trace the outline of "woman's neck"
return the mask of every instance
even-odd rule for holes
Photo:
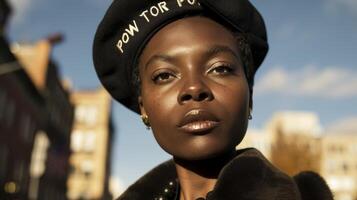
[[[174,158],[177,173],[181,189],[180,200],[195,200],[200,197],[205,198],[207,193],[210,191],[212,191],[217,181],[218,176],[223,167],[235,156],[235,151],[232,151],[221,156],[211,159],[196,161],[191,161],[183,160],[178,158]]]

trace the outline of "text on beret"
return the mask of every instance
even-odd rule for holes
[[[160,15],[170,11],[170,9],[174,9],[168,6],[167,1],[162,1],[152,6],[151,6],[147,9],[143,11],[138,15],[139,19],[145,19],[144,22],[146,23],[150,23],[152,19]],[[127,27],[121,35],[120,39],[119,40],[116,45],[117,49],[119,50],[121,54],[125,52],[124,51],[125,44],[129,43],[130,39],[136,35],[134,34],[140,32],[140,28],[137,23],[135,19],[134,19]],[[185,5],[194,5],[199,4],[198,0],[176,0],[176,5],[175,3],[176,8],[180,8]]]

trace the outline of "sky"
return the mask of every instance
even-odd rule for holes
[[[296,1],[276,0],[272,1],[260,0],[252,0],[252,2],[262,14],[267,25],[270,50],[266,59],[263,64],[257,72],[253,98],[254,108],[249,128],[262,129],[267,121],[275,112],[287,110],[308,111],[318,114],[321,124],[325,131],[332,130],[352,130],[357,132],[357,0],[304,0]],[[7,31],[10,41],[35,41],[57,32],[64,33],[65,41],[54,48],[52,57],[59,65],[62,76],[68,78],[72,81],[74,90],[89,89],[95,89],[101,85],[95,73],[91,56],[92,42],[96,28],[112,0],[10,0],[13,6],[14,12]],[[138,115],[131,112],[116,102],[113,102],[113,114],[115,126],[115,137],[113,151],[112,175],[119,179],[123,187],[127,187],[149,170],[161,162],[170,158],[156,143],[150,131],[146,130]]]

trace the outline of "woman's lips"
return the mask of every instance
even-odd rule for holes
[[[185,125],[179,128],[182,130],[186,132],[195,133],[199,133],[208,131],[218,126],[218,122],[214,121],[196,121]]]
[[[219,120],[212,114],[211,113],[204,110],[198,109],[194,109],[185,114],[178,126],[182,131],[190,133],[199,133],[206,132],[218,126],[219,124]]]

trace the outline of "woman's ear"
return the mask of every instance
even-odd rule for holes
[[[143,104],[143,100],[141,96],[139,96],[138,99],[139,106],[140,110],[141,118],[144,124],[149,131],[151,128],[151,127],[148,115],[147,114]]]
[[[147,114],[143,105],[143,101],[141,96],[139,96],[138,99],[139,106],[141,115],[146,115],[147,117]]]

